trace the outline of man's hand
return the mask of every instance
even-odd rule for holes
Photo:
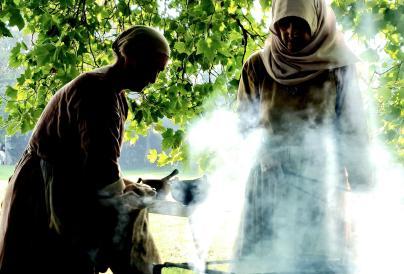
[[[109,203],[112,202],[116,199],[119,210],[125,212],[129,212],[138,209],[142,209],[148,207],[154,203],[156,199],[156,190],[155,190],[149,186],[139,182],[133,182],[127,179],[123,179],[125,187],[122,194],[114,199],[110,199]]]
[[[100,191],[100,203],[105,206],[111,207],[115,207],[118,211],[122,213],[126,213],[130,212],[134,210],[141,209],[148,207],[155,203],[157,194],[156,190],[145,184],[139,182],[135,183],[129,180],[121,178],[115,185],[115,183],[108,186]]]
[[[127,179],[123,179],[125,184],[124,194],[125,193],[131,191],[135,192],[138,195],[142,197],[149,197],[147,196],[155,197],[157,193],[155,189],[146,184],[142,183],[141,179],[139,179],[136,183],[131,181]]]

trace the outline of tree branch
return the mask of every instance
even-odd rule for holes
[[[240,19],[234,16],[235,21],[236,19],[237,24],[240,28],[242,30],[243,38],[242,43],[244,47],[244,49],[242,59],[242,65],[244,64],[244,60],[246,53],[248,42],[248,36],[251,35],[244,27],[241,22]]]
[[[82,15],[81,19],[81,21],[84,25],[85,24],[87,23],[86,12],[86,0],[82,0],[82,7],[81,14],[82,12],[81,17]]]
[[[261,35],[256,31],[254,29],[253,25],[246,15],[242,14],[243,18],[247,21],[250,26],[250,27],[254,32],[254,34],[249,33],[252,38],[256,38],[256,37],[260,39],[262,41],[260,42],[265,42],[266,37],[265,35]]]
[[[403,62],[403,61],[402,61],[397,64],[393,66],[382,72],[375,72],[377,71],[373,72],[379,76],[381,76],[387,73],[397,67],[398,67],[400,71],[401,67],[401,66]]]
[[[89,30],[87,30],[88,39],[88,43],[91,55],[92,55],[94,63],[96,67],[99,67],[98,62],[97,64],[96,58],[92,49],[91,42],[91,38]]]

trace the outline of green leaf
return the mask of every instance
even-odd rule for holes
[[[263,10],[264,9],[268,9],[270,7],[271,3],[270,1],[266,0],[259,0],[260,4]]]
[[[163,138],[170,137],[172,137],[174,134],[174,132],[172,128],[167,128],[165,132],[162,134]]]
[[[177,130],[174,135],[173,138],[173,142],[172,147],[174,148],[178,148],[181,144],[183,139],[184,133],[182,130]]]
[[[20,55],[21,45],[23,44],[19,43],[16,43],[16,44],[13,48],[10,53],[9,60],[9,65],[14,68],[16,68],[20,66],[21,64]]]
[[[197,42],[197,54],[205,54],[209,49],[209,48],[205,40],[203,39],[202,39]]]
[[[158,157],[158,154],[156,149],[152,149],[150,150],[149,151],[149,155],[148,153],[147,158],[151,163],[155,163]]]
[[[129,7],[127,3],[123,0],[119,0],[118,5],[118,7],[117,5],[119,11],[125,16],[130,16],[130,14],[131,12]]]
[[[18,91],[12,87],[10,86],[8,86],[5,93],[7,97],[13,100],[15,100],[17,97]]]
[[[54,55],[56,48],[53,44],[47,43],[45,44],[39,45],[33,50],[33,54],[36,56],[38,65],[48,65],[51,59]]]
[[[206,39],[208,40],[202,39],[204,40],[199,40],[197,44],[197,53],[203,54],[210,62],[212,62],[215,56],[215,52],[214,48],[211,47],[211,40]],[[210,44],[209,42],[210,40]]]
[[[210,14],[214,13],[215,9],[215,8],[214,4],[212,0],[202,0],[201,2],[201,6],[204,11],[208,14]]]
[[[162,125],[162,124],[159,123],[155,124],[154,129],[154,130],[158,132],[162,132],[165,131],[166,128]]]
[[[166,165],[169,159],[168,155],[163,151],[163,152],[158,155],[158,160],[157,162],[158,166],[162,166]]]
[[[138,123],[141,123],[144,117],[143,112],[142,110],[138,110],[135,115],[134,118]]]
[[[237,88],[239,85],[239,80],[238,79],[234,79],[229,82],[229,83],[232,88]]]
[[[24,20],[21,15],[19,10],[15,8],[11,9],[10,10],[10,17],[9,22],[10,26],[16,26],[20,29],[18,30],[22,30],[24,26]]]
[[[230,3],[230,5],[228,9],[228,11],[231,15],[232,14],[236,13],[237,9],[238,9],[236,4],[235,1],[232,0]]]
[[[29,131],[31,128],[28,118],[29,117],[24,116],[26,117],[23,116],[23,118],[21,122],[21,133],[25,133]]]
[[[1,36],[8,37],[13,37],[11,33],[6,26],[4,22],[0,21],[0,38]]]
[[[162,135],[163,138],[162,143],[162,148],[163,150],[167,150],[172,147],[173,147],[173,143],[175,142],[174,132],[173,129],[169,128],[167,128],[165,132]]]
[[[74,4],[73,0],[59,0],[61,7],[66,8],[72,8],[70,7]]]
[[[187,53],[187,49],[185,43],[183,42],[177,42],[174,47],[178,52],[179,53]]]

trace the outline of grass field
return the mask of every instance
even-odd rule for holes
[[[171,216],[156,214],[149,214],[150,222],[150,228],[160,253],[161,258],[163,262],[168,262],[181,263],[190,261],[191,254],[195,254],[196,250],[195,243],[193,239],[191,227],[188,218]],[[214,229],[218,232],[212,237],[212,243],[207,256],[208,261],[226,260],[230,258],[233,235],[227,232],[235,225],[223,219],[221,226]],[[146,178],[158,178],[166,176],[170,171],[164,170],[158,172],[154,172],[142,170],[129,170],[123,172],[124,176],[136,181],[139,176]],[[8,178],[13,174],[14,166],[0,166],[0,200],[2,200],[4,193]],[[171,269],[167,268],[162,270],[164,274],[183,273],[192,273],[191,271],[174,268]],[[227,266],[221,267],[217,268],[225,270]],[[193,176],[189,174],[185,174],[185,177]],[[210,222],[207,226],[213,226]],[[107,273],[110,274],[109,270]]]
[[[0,181],[7,181],[8,179],[12,174],[14,170],[14,166],[8,165],[1,165],[0,168]]]

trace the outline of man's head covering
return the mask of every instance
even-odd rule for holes
[[[265,46],[261,52],[261,56],[267,71],[274,80],[285,85],[296,85],[312,79],[319,75],[322,71],[349,65],[355,63],[357,59],[344,42],[342,33],[336,30],[336,21],[335,16],[332,10],[326,6],[324,0],[273,0],[272,7],[272,22],[270,29],[273,34],[269,37]],[[291,16],[295,16],[303,19],[308,23],[311,33],[311,40],[308,45],[299,51],[291,54],[287,51],[287,47],[283,44],[276,32],[275,25],[279,20]]]
[[[170,50],[169,45],[165,37],[159,32],[153,28],[146,26],[138,25],[130,28],[126,30],[119,35],[114,42],[112,46],[114,51],[118,57],[130,55],[131,56],[142,55],[146,53],[153,53],[157,52],[166,55],[168,58],[170,55]]]

